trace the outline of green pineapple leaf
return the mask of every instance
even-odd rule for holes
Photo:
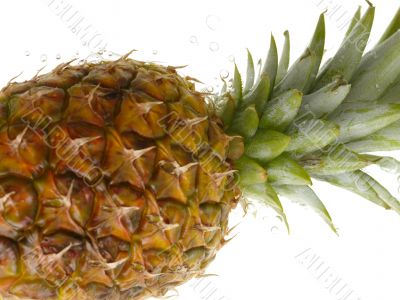
[[[285,39],[284,45],[279,63],[277,73],[276,80],[276,84],[280,83],[282,79],[286,76],[289,67],[290,59],[290,36],[289,31],[285,31],[284,35]]]
[[[280,155],[285,151],[288,146],[290,142],[290,137],[276,131],[259,129],[255,136],[249,140],[246,144],[245,151],[246,155],[261,162],[265,163],[270,161],[274,159]]]
[[[313,86],[321,63],[324,50],[325,40],[325,19],[323,14],[322,14],[317,25],[314,35],[310,44],[304,53],[294,65],[290,69],[287,74],[277,86],[274,91],[274,95],[278,95],[291,89],[296,89],[307,94]]]
[[[289,134],[292,138],[290,143],[288,147],[286,148],[286,152],[292,152],[298,155],[301,154],[305,154],[316,151],[321,150],[327,146],[337,141],[340,133],[339,127],[335,124],[331,122],[325,120],[315,119],[308,119],[310,120],[297,121],[293,124]]]
[[[345,36],[348,37],[352,32],[354,28],[360,20],[361,18],[361,12],[362,8],[360,5],[356,12],[353,18],[352,19],[348,29]]]
[[[287,154],[282,154],[282,155],[266,164],[265,166],[268,171],[268,180],[271,184],[276,185],[311,185],[312,183],[311,179],[309,175],[306,170]]]
[[[280,195],[287,198],[292,201],[303,206],[309,207],[313,209],[318,215],[320,215],[333,231],[337,234],[337,230],[334,225],[331,217],[328,211],[325,206],[319,198],[311,188],[307,186],[289,185],[285,185],[281,186],[273,186],[278,193]]]
[[[344,173],[336,175],[314,176],[317,179],[325,181],[329,183],[353,192],[374,203],[386,209],[392,208],[400,213],[398,201],[383,187],[374,179],[370,176],[364,172],[359,170],[354,172]]]
[[[370,6],[364,17],[358,22],[346,37],[341,47],[334,57],[324,69],[324,73],[321,74],[317,80],[317,83],[314,90],[320,89],[334,80],[338,78],[341,78],[348,81],[351,80],[354,73],[358,68],[369,39],[370,34],[374,19],[375,11],[374,7]]]
[[[258,114],[256,110],[255,105],[251,105],[244,110],[237,112],[233,120],[230,128],[227,133],[233,134],[237,134],[242,136],[245,138],[251,138],[256,132],[258,128],[259,123],[259,119]]]
[[[372,159],[364,156],[352,151],[346,147],[342,144],[338,144],[331,149],[325,153],[321,151],[321,152],[304,157],[300,162],[304,169],[312,176],[335,175],[359,170],[364,168],[374,163]]]
[[[351,89],[351,85],[345,81],[338,79],[333,82],[329,84],[317,91],[312,94],[306,95],[303,98],[303,102],[299,114],[304,116],[308,111],[312,114],[314,118],[322,118],[336,110],[335,109],[339,107],[349,93]]]
[[[283,131],[287,129],[293,121],[298,113],[300,107],[302,102],[302,93],[297,90],[291,90],[282,94],[276,98],[270,101],[263,113],[260,122],[260,128],[271,129],[279,131]]]
[[[400,30],[389,38],[365,55],[362,60],[359,68],[351,81],[352,89],[345,102],[361,102],[378,100],[397,79],[400,75],[400,61],[399,57],[400,49]]]
[[[284,211],[283,207],[275,190],[269,183],[262,183],[258,184],[250,185],[245,187],[243,192],[246,197],[254,198],[263,204],[275,210],[276,213],[283,219],[289,233],[290,230],[286,215]]]
[[[267,173],[265,169],[254,160],[246,156],[242,156],[242,157],[234,162],[235,169],[239,172],[239,182],[242,187],[250,185],[258,184],[263,183],[267,181]]]
[[[389,38],[395,34],[400,28],[400,7],[397,12],[392,21],[383,35],[380,40],[378,44],[380,44],[384,42]]]
[[[226,94],[226,95],[220,97],[216,105],[216,112],[217,116],[221,118],[224,124],[224,127],[227,128],[231,125],[236,109],[235,101],[230,94]]]
[[[254,61],[251,53],[247,48],[247,57],[248,55],[247,63],[247,67],[246,82],[245,87],[243,93],[246,94],[251,90],[254,85],[255,79],[255,72]]]
[[[246,108],[246,107],[251,105],[255,105],[257,112],[260,113],[264,109],[265,105],[267,102],[269,97],[271,85],[270,84],[270,79],[268,75],[266,74],[262,74],[258,82],[249,93],[244,96],[243,101],[242,108]]]
[[[339,141],[344,143],[360,139],[368,136],[382,129],[399,120],[400,120],[400,104],[381,104],[372,102],[367,105],[364,103],[348,103],[341,107],[341,111],[332,115],[329,119],[340,126],[340,134]]]
[[[354,151],[361,153],[373,152],[380,151],[391,151],[400,149],[400,121],[396,121],[390,125],[361,139],[352,142],[347,144],[346,146]]]
[[[235,107],[238,107],[242,101],[243,95],[243,87],[241,75],[236,64],[235,65],[233,83],[233,94],[232,96],[235,101]]]
[[[269,78],[270,82],[270,86],[273,87],[275,84],[278,67],[278,53],[275,39],[273,35],[271,35],[271,39],[269,52],[263,69],[262,74],[267,74]]]

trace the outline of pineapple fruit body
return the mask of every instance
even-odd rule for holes
[[[220,120],[210,113],[202,94],[195,91],[192,83],[178,75],[175,69],[124,59],[118,61],[76,66],[62,65],[52,72],[21,84],[11,84],[3,90],[1,98],[0,169],[0,289],[2,295],[36,299],[127,299],[139,299],[147,295],[162,295],[169,289],[201,273],[224,243],[229,212],[237,203],[239,194],[230,177],[232,168],[227,149],[231,140],[224,132]]]

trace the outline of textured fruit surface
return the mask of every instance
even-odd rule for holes
[[[224,243],[228,228],[228,214],[236,204],[239,194],[230,177],[232,167],[227,153],[231,139],[223,132],[220,121],[210,113],[203,95],[195,91],[192,82],[179,76],[174,68],[139,62],[124,57],[117,61],[75,66],[68,64],[61,65],[52,72],[23,83],[11,83],[2,91],[0,102],[0,290],[1,296],[32,299],[140,299],[150,295],[162,295],[171,288],[201,273]]]

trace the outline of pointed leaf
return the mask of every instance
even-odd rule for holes
[[[266,168],[268,173],[268,181],[275,185],[312,185],[311,179],[308,173],[294,160],[287,154],[283,154],[277,158],[266,164]]]
[[[233,134],[237,134],[246,138],[252,137],[256,132],[258,128],[259,123],[259,119],[258,114],[255,108],[255,105],[248,106],[244,111],[237,112],[233,119],[232,124],[227,133]]]
[[[301,160],[301,164],[307,172],[309,172],[311,176],[334,175],[339,174],[346,173],[364,168],[374,163],[372,160],[350,150],[342,144],[337,145],[327,153],[319,153],[305,157]]]
[[[286,75],[289,67],[290,59],[290,36],[288,31],[285,31],[284,35],[285,37],[285,41],[281,56],[278,67],[277,75],[276,80],[276,84],[278,84]]]
[[[400,28],[400,10],[399,8],[391,23],[383,35],[379,42],[379,44],[383,43],[385,41],[397,32]]]
[[[242,187],[255,184],[263,183],[267,181],[267,173],[265,169],[254,160],[246,156],[242,156],[242,157],[234,162],[234,167],[239,173],[239,182]]]
[[[400,121],[397,121],[385,128],[365,137],[365,138],[352,142],[346,145],[346,146],[354,151],[362,153],[380,151],[387,151],[400,150]]]
[[[339,141],[344,143],[363,138],[386,127],[400,119],[400,104],[376,104],[372,103],[366,106],[365,103],[351,103],[343,106],[342,111],[337,113],[330,117],[330,120],[334,122],[340,126],[340,134]]]
[[[275,190],[270,184],[266,183],[258,184],[247,186],[243,189],[243,194],[247,197],[253,198],[275,210],[278,215],[281,216],[289,232],[289,227],[286,216],[284,212],[283,207]]]
[[[290,143],[290,137],[278,132],[270,130],[259,130],[253,138],[247,143],[245,147],[245,151],[246,155],[261,162],[267,162],[272,160],[282,154]]]
[[[400,169],[400,161],[392,157],[382,156],[381,156],[364,155],[366,159],[369,159],[381,168],[381,169],[390,173],[397,173]]]
[[[247,49],[248,58],[247,67],[246,86],[245,84],[244,92],[242,93],[246,94],[251,90],[254,84],[255,78],[255,72],[254,61],[251,52]]]
[[[350,24],[345,36],[348,37],[352,32],[354,28],[360,20],[361,18],[361,7],[360,5],[354,16]]]
[[[366,199],[374,203],[387,209],[391,208],[400,214],[400,205],[397,199],[396,199],[381,185],[377,181],[367,174],[361,171],[356,171],[351,173],[344,173],[339,175],[321,176],[315,178],[317,178],[348,190],[360,195]]]
[[[352,89],[345,102],[357,102],[378,100],[396,80],[400,74],[400,30],[392,36],[365,55],[358,70],[354,75],[352,82]]]
[[[268,76],[269,75],[262,74],[258,82],[249,93],[244,96],[243,101],[242,107],[246,107],[254,104],[258,113],[261,113],[265,106],[269,98],[270,90],[270,80]]]
[[[283,80],[279,84],[274,92],[274,95],[278,95],[281,93],[291,89],[297,89],[307,94],[313,86],[321,63],[324,50],[325,40],[325,19],[323,13],[320,17],[318,24],[311,42],[309,46],[297,62],[292,66]]]
[[[348,81],[351,80],[352,76],[359,66],[363,54],[369,38],[375,14],[375,8],[371,6],[368,10],[363,18],[358,22],[350,33],[345,39],[341,47],[325,69],[323,74],[317,79],[317,83],[314,90],[319,89],[333,81],[334,79],[341,78]]]
[[[325,116],[333,112],[344,100],[350,91],[352,86],[346,83],[348,82],[341,80],[337,80],[332,83],[324,87],[312,94],[303,97],[303,103],[299,114],[306,114],[307,112],[311,112],[314,118],[320,118]]]
[[[302,102],[302,93],[297,90],[291,90],[282,94],[268,103],[262,115],[260,122],[260,128],[267,128],[279,131],[285,131],[293,121],[298,113],[300,107]]]
[[[270,47],[267,59],[263,69],[262,74],[264,74],[268,75],[270,83],[270,85],[272,88],[275,84],[278,66],[278,55],[276,43],[275,39],[272,34],[271,37]]]
[[[307,50],[299,60],[294,63],[289,70],[286,75],[279,83],[275,88],[273,93],[274,97],[278,96],[287,91],[290,90],[296,89],[304,93],[310,82],[314,80],[312,77],[313,71],[317,60],[316,55],[311,52],[312,51]]]
[[[309,207],[315,211],[319,215],[323,218],[323,219],[330,227],[336,234],[337,231],[334,225],[331,217],[328,211],[323,203],[311,188],[307,186],[285,185],[276,187],[275,188],[279,195],[283,196],[294,202],[299,204],[303,206]]]
[[[395,84],[387,90],[387,92],[377,101],[380,103],[395,103],[400,104],[400,77]]]
[[[297,154],[303,154],[321,150],[330,144],[336,142],[340,132],[339,128],[336,124],[323,120],[319,120],[312,119],[298,122],[295,121],[291,130],[292,134],[291,135],[292,140],[286,150],[286,152],[293,152]]]
[[[221,118],[224,124],[224,127],[227,128],[230,126],[234,116],[236,108],[235,102],[231,95],[230,94],[226,94],[226,95],[219,98],[216,102],[216,115],[220,118]]]
[[[236,64],[235,65],[234,75],[233,82],[233,91],[232,96],[235,102],[234,102],[236,107],[242,102],[243,92],[243,88],[241,75]]]

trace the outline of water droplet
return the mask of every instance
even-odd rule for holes
[[[82,45],[85,46],[87,46],[87,42],[86,41],[82,41]]]
[[[228,58],[228,59],[230,62],[234,62],[235,60],[235,59],[234,55],[230,55]]]
[[[56,57],[57,60],[61,59],[61,55],[59,54],[57,54]]]
[[[211,42],[209,46],[209,48],[211,51],[215,51],[214,52],[219,50],[220,48],[219,44],[216,42]]]
[[[229,77],[229,72],[228,71],[224,69],[225,70],[221,70],[220,75],[222,79],[225,79]]]
[[[196,36],[191,36],[190,39],[190,43],[194,44],[198,44],[198,40]]]
[[[157,50],[153,50],[152,53],[153,55],[157,55],[158,53],[158,51]]]
[[[207,92],[212,93],[214,90],[215,89],[211,86],[208,86],[207,88]]]
[[[377,84],[375,85],[376,89],[380,90],[380,86],[381,85]]]
[[[47,55],[46,54],[42,54],[40,57],[40,61],[42,62],[46,62],[47,60]]]
[[[26,50],[28,51],[25,51],[24,55],[25,53],[25,56],[30,56],[31,52],[30,54],[30,51]]]
[[[206,19],[206,24],[209,29],[213,31],[217,30],[218,26],[220,22],[221,21],[219,17],[214,15],[208,15]]]
[[[271,232],[273,233],[277,233],[279,230],[280,229],[276,226],[272,226],[274,227],[271,227]]]

